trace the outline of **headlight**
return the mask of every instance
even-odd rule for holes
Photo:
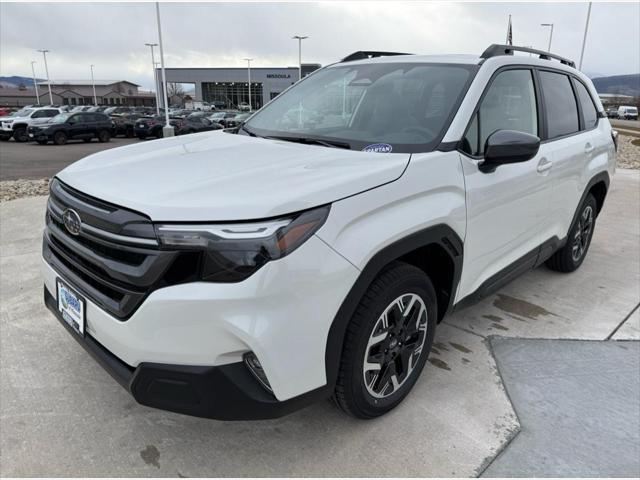
[[[292,252],[306,241],[324,224],[329,212],[329,206],[324,206],[298,214],[267,221],[212,224],[164,224],[154,226],[162,248],[181,250],[198,250],[202,252],[200,278],[205,281],[220,282],[237,282],[247,278],[269,261],[281,258]]]

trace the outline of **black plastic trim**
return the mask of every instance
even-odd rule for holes
[[[220,366],[201,366],[175,365],[143,362],[135,368],[129,366],[114,355],[87,333],[83,336],[76,333],[64,320],[57,309],[57,300],[44,286],[44,302],[47,307],[75,340],[125,389],[142,405],[193,416],[223,420],[251,420],[277,418],[288,414],[329,397],[333,391],[325,386],[284,401],[279,401],[259,383],[243,362],[239,362]]]
[[[480,58],[484,60],[490,58],[497,56],[512,55],[514,51],[529,53],[539,55],[540,59],[548,60],[553,59],[559,60],[563,64],[573,68],[575,68],[575,62],[559,55],[544,51],[527,47],[508,45],[492,44],[483,52]]]
[[[349,62],[351,61],[362,60],[380,57],[387,56],[413,55],[409,53],[392,52],[378,51],[357,51],[341,59],[339,63]]]
[[[524,255],[489,278],[479,286],[477,290],[468,295],[455,304],[454,311],[458,311],[476,303],[494,293],[524,273],[537,267],[553,254],[554,252],[564,244],[564,240],[553,237]]]
[[[412,234],[395,242],[376,253],[369,261],[362,271],[342,303],[330,327],[325,354],[325,364],[327,380],[327,386],[332,392],[336,381],[347,327],[361,299],[369,286],[380,272],[391,262],[419,248],[434,244],[441,246],[448,254],[454,265],[454,270],[449,303],[443,311],[439,311],[438,317],[442,318],[451,310],[462,272],[463,250],[463,242],[450,226],[443,224],[439,224]]]

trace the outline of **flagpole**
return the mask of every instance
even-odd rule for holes
[[[507,45],[511,44],[509,42],[509,40],[511,29],[511,14],[509,14],[508,25],[507,33],[506,38],[505,44]]]

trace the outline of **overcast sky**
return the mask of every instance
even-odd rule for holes
[[[587,3],[433,3],[388,1],[381,2],[269,3],[165,3],[161,5],[166,67],[211,67],[244,66],[243,57],[254,57],[253,66],[297,66],[297,43],[290,37],[295,34],[311,36],[303,44],[303,62],[328,64],[356,50],[382,50],[418,53],[465,53],[480,54],[490,43],[505,43],[508,14],[512,14],[514,44],[546,49],[549,31],[539,23],[555,23],[552,51],[578,61],[587,11]],[[127,79],[150,89],[152,82],[150,52],[145,42],[158,42],[154,3],[2,3],[0,7],[0,76],[13,75],[31,76],[30,60],[36,60],[36,75],[44,77],[42,57],[35,49],[51,49],[48,60],[51,79],[90,79],[89,64],[95,64],[96,79]],[[593,3],[583,70],[591,74],[611,75],[640,72],[640,2],[626,3]]]

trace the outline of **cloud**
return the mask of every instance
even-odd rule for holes
[[[488,44],[505,42],[507,15],[512,13],[515,44],[546,48],[549,30],[540,27],[540,23],[551,22],[555,24],[552,50],[569,58],[579,59],[586,9],[585,3],[451,3],[386,1],[376,2],[275,3],[165,3],[161,5],[166,64],[170,67],[244,66],[243,57],[254,57],[254,66],[291,66],[297,64],[297,43],[290,38],[295,34],[310,35],[303,48],[303,61],[328,64],[356,50],[374,49],[422,53],[480,53]],[[45,47],[51,50],[48,60],[51,79],[89,78],[89,64],[95,64],[96,77],[103,79],[128,79],[150,89],[152,82],[150,52],[145,42],[157,42],[154,3],[0,3],[0,75],[30,75],[30,60],[37,60],[37,75],[45,75],[41,56],[35,50]],[[584,65],[586,71],[607,74],[635,73],[640,71],[640,7],[637,2],[624,4],[594,3]]]

